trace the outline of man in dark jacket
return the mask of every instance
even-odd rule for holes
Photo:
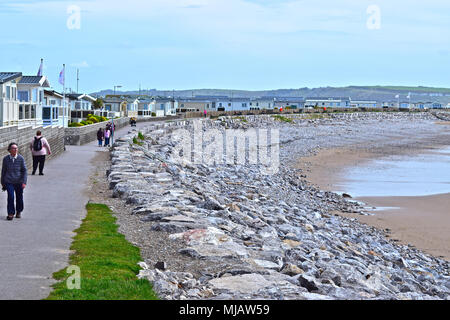
[[[18,147],[16,143],[10,143],[8,147],[9,154],[3,158],[1,177],[2,188],[8,192],[7,205],[7,220],[13,220],[15,214],[16,218],[21,218],[21,213],[24,209],[23,198],[23,191],[26,186],[27,180],[27,170],[25,160],[18,152]],[[16,206],[14,206],[14,194],[16,197]]]

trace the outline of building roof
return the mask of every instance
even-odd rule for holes
[[[327,101],[342,100],[346,101],[351,99],[348,97],[308,97],[305,100],[323,101]]]
[[[46,95],[55,96],[59,98],[63,98],[63,94],[59,93],[54,90],[44,90],[44,94]]]
[[[66,98],[67,97],[72,100],[79,100],[83,99],[88,100],[92,102],[96,100],[95,98],[87,94],[72,93],[70,94],[66,94]]]
[[[2,84],[10,81],[21,77],[22,75],[22,73],[20,72],[0,72],[0,84]]]
[[[106,98],[106,97],[102,99],[104,103],[119,103],[119,104],[125,101],[127,100],[116,97],[112,97],[112,98],[110,97]]]
[[[40,85],[49,86],[49,84],[47,78],[44,76],[22,76],[21,81],[20,79],[19,84],[25,84]]]

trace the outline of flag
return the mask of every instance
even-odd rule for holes
[[[411,93],[409,91],[407,98],[410,99],[411,95]]]
[[[38,71],[37,76],[42,76],[43,74],[43,59],[41,59],[41,63]]]
[[[399,97],[398,93],[397,95],[394,97],[398,99]]]
[[[64,74],[65,72],[65,68],[64,66],[59,75],[59,80],[58,80],[60,84],[64,86],[65,84],[65,78]]]

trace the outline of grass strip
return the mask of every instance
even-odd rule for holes
[[[118,232],[118,227],[116,219],[107,205],[89,203],[86,205],[87,215],[80,227],[74,232],[78,233],[74,238],[71,248],[74,252],[69,259],[70,265],[79,267],[81,272],[80,289],[69,289],[66,283],[68,279],[73,274],[68,274],[66,268],[54,273],[53,277],[59,282],[52,286],[54,289],[46,300],[153,300],[158,299],[147,279],[138,280],[136,276],[141,268],[136,264],[142,260],[139,249],[128,242],[123,235]]]

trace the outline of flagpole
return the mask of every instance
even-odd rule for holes
[[[66,111],[65,104],[66,104],[65,97],[65,64],[63,64],[63,128],[65,128],[65,109]]]

